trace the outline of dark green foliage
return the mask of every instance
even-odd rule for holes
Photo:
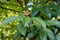
[[[53,17],[57,17],[59,15],[60,16],[60,4],[59,5],[56,3],[56,1],[53,1],[53,0],[49,1],[49,0],[38,0],[37,2],[36,0],[32,1],[31,0],[23,0],[23,1],[22,0],[16,0],[14,1],[14,0],[13,1],[12,0],[7,0],[10,3],[7,5],[7,3],[5,4],[2,1],[0,5],[0,8],[5,9],[5,10],[10,10],[10,11],[18,12],[19,14],[18,16],[12,16],[10,18],[8,18],[3,21],[3,23],[2,23],[3,25],[8,23],[17,19],[19,19],[19,24],[16,27],[15,29],[18,31],[14,34],[14,39],[17,39],[17,37],[19,37],[20,36],[21,37],[22,34],[24,38],[29,38],[30,40],[60,40],[60,37],[58,34],[60,32],[59,30],[60,29],[60,21],[57,20],[52,20]],[[33,8],[31,10],[28,10],[27,3],[32,2],[33,3],[33,5],[31,4],[32,5],[31,7]],[[24,2],[25,3],[25,7],[27,8],[26,10],[23,8],[23,5],[22,5],[23,3],[22,2]],[[17,4],[17,6],[8,5],[11,4],[12,1],[12,4],[16,5]],[[25,13],[27,9],[28,11],[27,13]],[[7,8],[9,6],[10,8],[9,9]],[[17,9],[18,6],[20,7]],[[29,14],[29,15],[26,15],[26,14]],[[13,2],[15,2],[13,3]],[[1,5],[1,4],[3,4]],[[14,7],[16,7],[14,8]],[[28,13],[28,12],[30,12]],[[59,0],[58,0],[59,1]],[[36,2],[35,1],[36,1]],[[16,2],[16,3],[15,3]],[[14,3],[15,3],[15,4]],[[20,5],[20,6],[19,5]],[[30,5],[29,5],[30,6]],[[10,6],[11,6],[11,7]],[[23,10],[24,10],[24,11]],[[25,12],[24,12],[25,11]],[[24,13],[23,12],[24,12]],[[29,13],[30,13],[30,14]],[[29,16],[30,15],[30,16]]]

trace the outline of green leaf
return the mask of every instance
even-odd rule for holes
[[[58,26],[56,27],[60,27],[60,22],[55,20],[48,20],[46,21],[45,21],[48,26],[53,25]]]
[[[27,26],[30,21],[30,18],[26,17],[24,19],[24,26]]]
[[[26,6],[29,1],[30,0],[28,0],[24,0],[25,4]]]
[[[47,29],[45,30],[50,40],[55,40],[55,38],[53,32],[49,29]]]
[[[27,37],[30,38],[34,37],[36,33],[34,32],[36,31],[31,31],[33,32],[28,33]]]
[[[8,0],[0,0],[0,2],[6,2]]]
[[[22,9],[21,6],[20,9],[18,5],[11,4],[10,6],[7,2],[7,4],[4,3],[3,5],[3,2],[1,6],[4,8],[9,9],[13,11],[14,10],[20,12],[22,12]]]
[[[54,1],[51,5],[51,6],[54,10],[58,12],[59,10],[59,6],[56,5]]]
[[[49,7],[46,7],[45,10],[48,17],[49,18],[51,18],[51,11]]]
[[[37,36],[36,40],[40,40],[39,36],[38,38]]]
[[[17,31],[14,35],[14,40],[16,40],[20,35],[19,31],[18,33]]]
[[[28,33],[27,37],[30,38],[34,37],[36,35],[38,31],[37,27],[36,29]]]
[[[2,23],[2,24],[6,24],[19,18],[17,17],[19,16],[12,16],[9,18],[5,19]]]
[[[20,14],[19,17],[22,22],[23,22],[24,26],[27,26],[30,21],[30,18],[25,16],[22,14]]]
[[[52,28],[54,33],[55,35],[58,31],[59,30],[55,27]]]
[[[60,40],[60,35],[57,34],[56,36],[56,40]]]
[[[47,18],[44,19],[49,18],[48,14],[46,12],[45,6],[41,4],[39,9],[42,14]]]
[[[33,7],[32,10],[31,16],[33,17],[37,15],[39,11],[40,10],[36,7]]]
[[[47,40],[47,34],[43,29],[40,33],[40,39],[43,40]]]
[[[17,26],[17,30],[24,36],[26,35],[26,29],[23,24],[22,22]]]
[[[53,11],[57,12],[56,15],[60,15],[60,7],[57,5],[56,4],[58,3],[52,2],[50,6],[53,8]]]
[[[36,17],[32,17],[32,19],[36,25],[40,26],[41,27],[42,25],[42,28],[46,29],[46,25],[44,21],[40,18]]]

